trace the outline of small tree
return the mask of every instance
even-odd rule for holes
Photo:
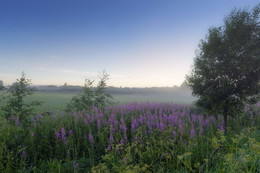
[[[233,10],[224,20],[224,26],[211,28],[205,40],[202,40],[199,46],[199,50],[194,61],[194,65],[190,74],[186,76],[187,84],[193,89],[193,95],[198,96],[197,104],[209,112],[222,114],[224,117],[224,124],[225,130],[227,125],[227,116],[241,113],[246,103],[255,103],[259,100],[260,80],[260,24],[259,20],[260,4],[250,12],[246,10]]]
[[[83,89],[83,92],[79,94],[76,97],[75,95],[67,106],[66,111],[69,112],[74,111],[78,111],[86,109],[88,109],[94,105],[94,98],[95,94],[94,93],[93,86],[92,86],[94,81],[92,81],[88,79],[86,79],[85,82]]]
[[[0,80],[0,91],[5,89],[4,85],[2,80]]]
[[[4,81],[0,80],[0,91],[3,90],[5,90],[6,89],[3,84],[3,82]],[[0,94],[0,102],[5,98],[4,95],[8,92],[4,92]]]
[[[109,94],[105,92],[105,90],[107,87],[106,82],[109,78],[109,76],[104,70],[99,76],[100,81],[99,82],[96,89],[95,94],[95,106],[101,109],[105,107],[107,103],[108,104],[113,104],[113,97]]]
[[[25,102],[25,98],[28,96],[33,94],[33,91],[29,88],[31,83],[31,81],[30,79],[26,79],[24,72],[23,71],[20,79],[19,79],[14,83],[12,85],[9,89],[10,95],[8,99],[7,104],[1,109],[5,112],[4,113],[5,118],[9,119],[12,117],[10,116],[15,116],[17,118],[22,121],[25,121],[27,117],[27,116],[31,115],[33,111],[33,107],[37,105],[40,105],[41,103],[36,101],[29,103],[29,104]]]
[[[95,106],[100,109],[104,109],[107,104],[112,105],[113,103],[113,98],[110,94],[106,93],[105,92],[106,86],[107,88],[106,82],[109,78],[108,79],[109,76],[104,70],[103,73],[99,76],[100,80],[96,88],[93,87],[93,85],[94,81],[87,79],[85,80],[85,84],[83,88],[83,92],[73,97],[69,104],[67,106],[66,110],[67,112],[84,110],[85,109],[89,109],[93,107],[91,106]]]

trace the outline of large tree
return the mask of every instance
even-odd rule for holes
[[[187,84],[192,88],[194,96],[198,97],[197,104],[209,112],[213,113],[222,114],[224,117],[224,125],[226,130],[227,122],[227,117],[237,115],[242,112],[242,111],[246,103],[255,103],[259,100],[260,76],[260,24],[259,20],[260,4],[259,4],[249,12],[248,10],[234,9],[224,20],[224,25],[219,27],[214,27],[210,29],[205,39],[200,42],[199,47],[194,60],[194,64],[190,73],[186,77]]]

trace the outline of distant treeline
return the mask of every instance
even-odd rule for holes
[[[108,87],[106,88],[106,92],[110,94],[130,94],[128,95],[135,94],[141,95],[160,94],[168,94],[180,95],[185,96],[183,95],[190,96],[191,96],[191,89],[187,87],[187,86],[184,82],[181,86],[165,87],[150,87],[140,88],[120,87]],[[36,91],[49,92],[78,92],[82,91],[82,86],[78,86],[66,85],[66,84],[62,86],[51,85],[47,85],[35,86],[31,88]]]

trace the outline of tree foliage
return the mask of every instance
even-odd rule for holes
[[[24,72],[23,72],[20,79],[16,79],[18,80],[14,83],[12,85],[8,90],[8,91],[10,94],[8,98],[7,103],[2,109],[4,113],[4,117],[10,120],[11,117],[13,116],[17,118],[21,121],[26,121],[26,120],[33,112],[33,107],[41,104],[40,102],[34,101],[30,103],[25,102],[25,98],[33,94],[33,92],[30,88],[31,81],[30,79],[26,79],[25,74]]]
[[[109,94],[105,92],[105,91],[107,87],[106,81],[109,79],[109,75],[104,71],[99,76],[100,81],[99,82],[96,88],[93,87],[94,80],[85,79],[85,84],[81,93],[76,96],[75,95],[67,106],[66,111],[68,112],[75,111],[79,111],[89,109],[93,107],[94,106],[100,109],[104,109],[106,105],[112,105],[113,103],[113,97]]]
[[[4,85],[2,80],[0,80],[0,91],[5,89]]]
[[[109,94],[105,92],[105,91],[107,87],[106,81],[109,79],[109,76],[104,70],[103,73],[99,75],[99,78],[100,80],[95,91],[95,106],[101,109],[105,107],[107,103],[108,104],[110,105],[113,104],[113,97]]]
[[[7,89],[5,88],[2,80],[0,80],[0,91]],[[3,96],[8,92],[2,92],[4,93],[0,93],[0,102],[4,100],[5,97]]]
[[[224,25],[220,27],[214,27],[210,29],[208,34],[205,39],[200,42],[198,51],[194,61],[194,65],[189,75],[186,76],[187,84],[193,89],[193,95],[198,97],[197,104],[209,112],[219,113],[224,115],[225,125],[226,126],[227,115],[234,115],[239,113],[247,103],[255,103],[259,100],[260,76],[260,23],[259,21],[260,5],[259,3],[253,10],[249,11],[248,10],[234,9],[224,20]]]

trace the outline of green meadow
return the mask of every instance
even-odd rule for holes
[[[37,107],[38,112],[53,110],[53,111],[64,110],[69,102],[72,98],[74,96],[78,94],[78,92],[47,92],[37,91],[32,95],[25,98],[25,102],[39,101],[43,104],[42,105]],[[190,96],[190,98],[186,97],[178,97],[173,95],[159,94],[145,94],[141,95],[137,94],[115,94],[111,95],[113,96],[115,104],[120,104],[120,105],[134,102],[141,103],[147,102],[154,103],[154,102],[161,103],[166,103],[185,104],[190,104],[194,101],[193,100]],[[2,99],[4,98],[0,97],[0,106],[1,106],[5,105],[7,99]],[[0,91],[0,95],[1,95],[5,92],[1,91]],[[8,96],[7,94],[3,96]]]
[[[71,4],[51,1],[27,3],[22,1],[17,4],[12,1],[6,6],[1,1],[1,39],[5,43],[1,45],[0,86],[0,173],[162,173],[260,173],[260,21],[260,2],[252,10],[235,8],[224,19],[223,26],[211,26],[215,23],[219,23],[219,15],[229,8],[230,2],[189,2],[185,5],[174,1],[172,3],[132,1],[112,2],[114,0],[97,4],[93,1],[78,5],[76,1]],[[190,51],[205,29],[209,25],[208,34],[199,43],[194,55]],[[98,83],[94,69],[104,67],[110,69],[112,82],[107,85],[110,75],[104,71],[98,74]],[[10,85],[17,71],[23,71],[20,78]],[[187,66],[193,57],[194,63],[188,72]],[[78,82],[88,75],[83,86]],[[27,79],[24,70],[33,79]],[[177,83],[184,80],[181,86]]]

